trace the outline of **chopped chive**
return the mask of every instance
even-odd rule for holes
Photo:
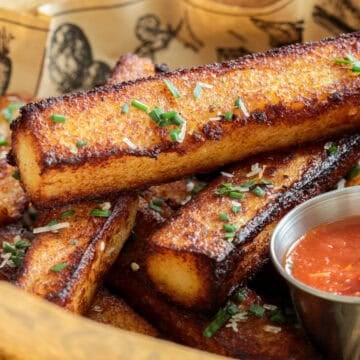
[[[174,142],[178,142],[180,139],[180,129],[176,128],[174,129],[173,129],[169,131],[169,135],[172,141]]]
[[[123,114],[127,114],[130,108],[129,104],[126,103],[122,105],[121,109],[121,113]]]
[[[60,123],[65,123],[66,119],[66,116],[62,114],[53,114],[51,115],[51,119],[53,122]]]
[[[207,186],[207,183],[205,182],[200,182],[192,189],[191,194],[194,195],[198,193],[202,190]]]
[[[228,193],[228,196],[232,198],[243,199],[245,196],[245,194],[239,192],[233,191],[232,191]]]
[[[233,116],[233,113],[229,111],[225,113],[224,118],[227,120],[231,120]]]
[[[70,209],[65,211],[60,215],[60,219],[64,219],[69,217],[75,214],[75,210],[74,209]]]
[[[181,95],[177,89],[173,84],[172,82],[166,79],[163,80],[170,92],[175,98],[180,98],[181,96]]]
[[[266,193],[266,192],[262,187],[258,186],[256,186],[252,191],[254,194],[260,197],[263,197]]]
[[[228,232],[230,233],[225,233],[223,237],[225,238],[223,239],[229,239],[233,240],[233,239],[235,236],[235,232]]]
[[[229,215],[224,213],[220,213],[219,215],[219,219],[222,221],[226,221],[225,222],[229,221]]]
[[[346,176],[346,179],[350,180],[351,179],[359,175],[360,173],[360,167],[359,165],[355,165]]]
[[[15,113],[20,107],[24,105],[24,103],[22,102],[13,102],[8,105],[8,107],[7,107],[2,110],[2,114],[7,122],[10,123],[11,123],[14,117]]]
[[[0,146],[8,146],[9,144],[7,140],[4,136],[0,135]]]
[[[337,153],[337,149],[338,150],[336,145],[332,144],[327,150],[329,155],[333,155]]]
[[[3,248],[4,252],[13,254],[14,256],[16,253],[16,249],[13,244],[7,243],[9,242],[4,241],[3,246]]]
[[[169,120],[173,118],[177,115],[177,112],[175,111],[166,111],[168,112],[164,112],[160,115],[161,119]]]
[[[240,213],[241,211],[241,205],[233,205],[232,208],[232,212],[235,213]]]
[[[15,242],[15,247],[18,249],[26,249],[30,247],[30,244],[26,241],[23,240],[19,240]]]
[[[223,228],[226,232],[235,233],[236,229],[236,226],[232,224],[225,224],[224,223]]]
[[[178,113],[176,113],[176,115],[172,118],[170,120],[171,124],[173,124],[179,126],[183,125],[185,121],[182,119]]]
[[[268,185],[272,185],[272,182],[264,178],[262,178],[261,181],[261,183],[268,186]]]
[[[19,170],[18,172],[17,170],[13,172],[12,177],[17,180],[21,179],[20,178]]]
[[[159,199],[151,199],[150,203],[149,204],[149,208],[159,213],[162,213],[163,211],[162,207],[161,206],[163,205],[163,201]]]
[[[61,263],[56,265],[52,268],[50,270],[53,272],[59,272],[61,271],[68,266],[68,264],[64,262],[65,263]]]
[[[242,100],[240,98],[236,98],[235,101],[234,105],[236,109],[237,108],[241,108],[242,104]]]
[[[193,94],[196,100],[198,100],[201,95],[202,91],[202,87],[201,87],[200,83],[197,82],[194,89]]]
[[[166,126],[161,117],[161,113],[162,114],[165,112],[161,108],[156,106],[153,110],[149,112],[149,115],[152,120],[157,124],[162,127],[163,127],[164,124]]]
[[[92,209],[90,213],[91,216],[98,217],[109,217],[111,213],[111,211],[109,210],[93,209]]]
[[[242,289],[237,292],[236,291],[235,298],[239,303],[243,302],[246,296],[247,291],[246,289]]]
[[[350,54],[346,54],[344,58],[343,59],[339,58],[335,58],[334,61],[335,62],[344,65],[348,65],[352,66],[349,68],[355,73],[360,73],[360,60],[357,60],[354,56]]]
[[[83,147],[87,145],[88,145],[88,141],[84,140],[85,141],[77,141],[76,146],[79,147]]]
[[[279,308],[276,309],[271,311],[269,315],[269,317],[270,321],[283,324],[284,323],[286,323],[286,319],[285,315],[281,309]]]
[[[264,315],[265,311],[264,307],[260,305],[256,304],[251,304],[248,310],[248,312],[258,317],[262,317]]]
[[[54,219],[50,221],[47,225],[47,226],[51,226],[55,225],[59,223],[57,219]]]
[[[148,112],[149,108],[147,105],[137,100],[132,100],[131,105],[136,108],[142,111],[147,112]]]
[[[231,317],[239,312],[239,309],[236,304],[230,301],[228,301],[224,308],[221,308],[217,313],[211,323],[204,329],[203,334],[206,338],[210,338],[228,321]]]

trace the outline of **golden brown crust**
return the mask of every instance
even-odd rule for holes
[[[23,268],[16,284],[27,291],[53,302],[73,312],[84,313],[90,304],[94,294],[104,274],[114,261],[125,241],[128,237],[134,224],[137,205],[137,197],[131,194],[121,196],[115,200],[107,200],[105,204],[111,205],[111,213],[109,217],[96,217],[91,215],[91,210],[101,208],[100,202],[84,202],[42,212],[34,226],[45,226],[56,219],[61,223],[68,222],[71,226],[61,229],[58,233],[46,232],[36,236],[26,256]],[[57,272],[52,271],[58,264],[66,264],[65,268]]]
[[[113,326],[118,328],[143,334],[150,336],[157,337],[159,336],[158,331],[144,319],[139,315],[120,298],[113,295],[106,289],[100,289],[96,295],[91,306],[85,316],[88,318],[101,323]]]
[[[135,232],[135,238],[127,243],[109,274],[108,283],[119,292],[124,299],[137,311],[152,323],[169,339],[203,350],[240,359],[257,360],[280,360],[297,359],[310,360],[318,358],[300,331],[289,325],[279,325],[270,321],[268,317],[257,318],[251,315],[246,322],[238,322],[238,333],[227,327],[221,328],[212,338],[208,339],[203,336],[203,331],[210,322],[202,315],[181,309],[162,298],[160,294],[153,289],[147,278],[142,257],[143,247],[146,243],[146,235],[152,232],[157,221],[142,217],[138,217]],[[255,293],[249,289],[247,302],[260,304],[264,301]],[[269,333],[264,330],[265,325],[281,326],[281,331],[277,334]],[[139,270],[135,272],[131,270],[131,265],[134,261],[140,265]]]
[[[3,112],[12,102],[23,102],[23,99],[16,95],[0,96],[0,139],[5,139],[8,145],[0,145],[0,225],[1,225],[13,222],[19,219],[24,211],[28,204],[28,199],[21,186],[18,180],[12,176],[16,172],[16,168],[8,164],[6,158],[7,153],[10,151],[11,139],[10,126],[7,120],[3,114]],[[14,116],[16,115],[16,111],[14,111]]]
[[[14,124],[14,153],[21,172],[23,182],[32,199],[39,204],[64,203],[70,199],[87,197],[96,190],[101,194],[173,179],[193,172],[214,168],[255,153],[315,139],[358,126],[360,122],[360,77],[356,76],[347,68],[335,63],[333,59],[349,53],[360,57],[359,46],[360,33],[354,33],[323,41],[287,47],[225,63],[178,71],[132,82],[97,88],[88,92],[47,99],[25,107],[20,118]],[[143,111],[133,108],[126,114],[120,113],[123,103],[130,103],[132,99],[140,100],[151,108],[158,105],[167,110],[177,110],[188,123],[184,143],[174,143],[170,141],[167,130],[159,127]],[[183,96],[179,99],[175,99],[164,84],[163,79],[171,80]],[[204,88],[201,96],[196,102],[193,93],[196,82],[211,84],[212,89]],[[240,109],[234,109],[234,99],[240,96],[249,112],[248,118]],[[66,124],[53,123],[50,118],[53,113],[66,114]],[[222,116],[220,121],[208,120],[228,111],[234,111],[233,121],[227,121]],[[71,152],[73,145],[86,137],[90,144],[77,150],[77,155]],[[128,146],[123,138],[130,140],[136,147]]]
[[[120,57],[112,71],[111,75],[107,82],[109,84],[115,84],[137,79],[151,76],[156,74],[156,69],[155,65],[150,59],[138,56],[134,54],[129,53]]]
[[[229,170],[233,177],[221,176],[209,184],[207,188],[150,236],[145,254],[145,265],[147,272],[157,291],[164,293],[172,300],[183,306],[203,311],[212,310],[221,304],[235,286],[251,277],[268,257],[269,240],[271,232],[276,223],[285,213],[298,204],[331,188],[346,174],[360,154],[360,134],[344,136],[331,142],[338,149],[334,155],[326,149],[325,142],[297,149],[288,150],[284,153],[276,153],[254,157],[236,165]],[[226,182],[236,186],[242,185],[254,177],[261,187],[263,179],[271,182],[270,187],[262,186],[266,193],[262,198],[248,191],[243,200],[237,200],[241,205],[242,211],[236,214],[232,212],[233,198],[217,195],[216,191]],[[223,228],[224,222],[218,218],[221,213],[229,214],[229,223],[235,226],[236,234],[232,243],[223,238],[226,233]],[[263,170],[260,180],[257,175],[248,178],[252,165],[257,163]]]

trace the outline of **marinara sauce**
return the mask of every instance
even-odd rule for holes
[[[299,239],[286,256],[285,261],[285,268],[296,279],[314,288],[327,292],[342,295],[360,297],[360,216],[353,216],[336,221],[331,223],[323,224],[311,230]]]

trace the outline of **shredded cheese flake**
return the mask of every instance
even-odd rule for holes
[[[234,175],[230,173],[221,171],[220,174],[225,177],[231,178],[235,176]]]
[[[256,164],[251,165],[251,171],[247,174],[246,175],[247,178],[253,177],[254,176],[260,174],[262,170],[259,166],[259,163],[254,163]]]
[[[263,308],[267,310],[272,311],[276,310],[278,307],[275,305],[269,304],[265,304],[264,303]]]
[[[220,121],[222,118],[219,116],[215,117],[212,117],[208,119],[211,121]]]
[[[98,305],[96,305],[93,307],[93,311],[100,313],[104,310]]]
[[[232,202],[231,200],[231,204],[234,206],[241,206],[241,203],[237,201],[233,200]]]
[[[207,83],[199,82],[197,83],[203,88],[212,89],[213,87],[213,85]]]
[[[61,229],[70,227],[70,223],[68,222],[64,222],[60,223],[48,226],[38,227],[33,229],[33,233],[36,234],[56,231]]]
[[[189,202],[192,198],[190,195],[186,197],[181,203],[181,205],[184,205]]]
[[[240,101],[240,105],[239,103],[240,108],[243,113],[245,117],[249,117],[250,115],[250,114],[245,106],[245,105],[243,101]]]
[[[123,142],[127,144],[129,147],[129,148],[134,149],[138,148],[137,147],[136,145],[127,138],[125,138],[127,137],[123,138]]]
[[[103,240],[100,244],[100,251],[104,251],[105,249],[105,243]]]
[[[111,208],[111,203],[109,202],[105,202],[101,204],[100,203],[100,208],[103,210],[110,210]]]
[[[346,181],[343,177],[337,184],[337,188],[338,190],[341,189],[345,188],[346,182]]]
[[[187,182],[186,187],[187,192],[191,192],[194,188],[195,186],[194,182],[190,180],[190,181]]]
[[[141,268],[140,267],[136,262],[132,262],[130,265],[132,271],[136,272],[137,271]]]
[[[181,128],[178,138],[177,142],[182,143],[184,141],[186,133],[187,126],[187,122],[185,120],[183,124],[181,127]]]
[[[280,327],[269,325],[265,325],[263,328],[263,330],[267,332],[276,334],[280,332],[281,332],[282,328]]]
[[[229,320],[225,327],[230,328],[235,332],[237,333],[238,331],[238,323],[241,322],[246,322],[248,318],[248,312],[244,310],[244,309],[240,304],[239,308],[240,312],[232,316]]]
[[[6,266],[7,265],[13,267],[14,265],[10,259],[12,255],[11,253],[2,253],[0,256],[0,257],[2,260],[1,264],[0,265],[0,269]]]

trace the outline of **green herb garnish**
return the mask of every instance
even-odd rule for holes
[[[173,84],[171,81],[165,79],[163,80],[170,92],[175,98],[180,98],[181,96],[181,95],[177,89]]]
[[[231,120],[233,116],[233,113],[231,112],[227,112],[224,114],[224,118],[227,120]]]
[[[17,180],[20,180],[20,176],[19,171],[18,172],[17,170],[13,172],[12,177]]]
[[[242,193],[240,192],[247,191],[248,191],[248,188],[243,186],[235,186],[230,183],[222,183],[220,188],[217,189],[214,193],[217,195],[225,195],[233,198],[237,198],[242,199],[245,195]]]
[[[269,319],[273,322],[280,323],[282,324],[287,322],[285,315],[281,309],[279,308],[276,309],[271,311],[269,315]]]
[[[121,113],[123,114],[127,114],[130,108],[129,104],[126,104],[126,103],[122,105],[121,109]]]
[[[14,118],[16,112],[20,107],[24,105],[24,103],[22,102],[13,102],[8,105],[8,107],[7,107],[2,110],[2,114],[7,122],[10,124]]]
[[[4,136],[0,135],[0,146],[8,146],[9,144],[7,140]]]
[[[229,215],[224,213],[220,213],[219,215],[219,219],[222,221],[228,222],[229,220]]]
[[[346,54],[344,58],[335,58],[334,61],[339,64],[345,65],[349,65],[352,72],[356,73],[360,73],[360,60],[356,59],[353,55],[349,54]]]
[[[200,182],[192,189],[191,194],[194,195],[198,193],[204,189],[207,185],[207,183],[205,182]]]
[[[66,119],[66,116],[62,114],[52,114],[51,116],[51,120],[56,123],[65,123]]]
[[[137,100],[132,100],[131,105],[136,108],[142,111],[147,112],[148,112],[149,108],[147,105]]]
[[[10,259],[15,266],[17,267],[21,265],[25,257],[26,250],[27,250],[30,245],[29,243],[23,240],[19,240],[12,244],[5,241],[4,241],[2,245],[4,254],[5,253],[10,253],[11,255]]]
[[[96,209],[92,209],[90,213],[91,216],[98,217],[109,217],[111,213],[111,211],[109,210]]]
[[[360,167],[359,165],[355,165],[346,176],[346,179],[350,180],[351,179],[359,175],[360,173]]]
[[[54,219],[50,221],[47,225],[48,226],[52,226],[57,224],[60,222],[56,219]]]
[[[169,133],[170,139],[174,142],[179,142],[180,140],[180,134],[181,130],[177,128],[170,130]]]
[[[221,308],[217,313],[211,323],[205,328],[203,332],[203,336],[210,338],[235,314],[239,313],[239,309],[236,304],[230,301],[228,301],[224,308]]]
[[[235,213],[240,213],[241,211],[241,205],[233,205],[232,208],[232,212]]]
[[[53,272],[59,272],[66,268],[69,265],[66,263],[61,263],[54,266],[54,267],[50,269]]]
[[[266,193],[266,192],[262,187],[258,186],[256,186],[253,190],[252,188],[252,192],[256,195],[260,197],[263,197]]]
[[[87,145],[88,145],[88,141],[84,140],[86,141],[77,141],[76,146],[79,147],[83,147]]]
[[[232,224],[225,224],[224,223],[223,228],[226,232],[234,233],[236,230],[236,226]]]
[[[198,100],[201,95],[202,91],[202,87],[200,83],[197,82],[194,89],[193,94],[196,100]]]
[[[258,317],[262,317],[263,316],[265,312],[265,308],[262,306],[258,304],[251,304],[248,310],[249,313],[254,315]]]
[[[161,206],[165,203],[160,199],[151,199],[150,203],[149,204],[149,208],[159,213],[162,213],[163,211],[162,207]]]
[[[237,292],[236,291],[235,298],[239,303],[243,302],[246,296],[247,291],[246,289],[242,289]]]
[[[75,210],[74,209],[70,209],[65,211],[60,215],[60,219],[64,219],[69,217],[75,214]]]

